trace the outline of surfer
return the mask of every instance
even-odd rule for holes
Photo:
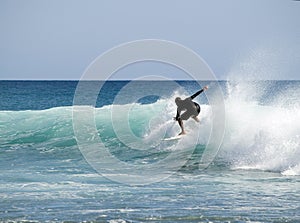
[[[175,100],[175,102],[177,106],[177,113],[175,118],[174,116],[174,120],[178,121],[178,123],[181,129],[181,133],[178,134],[181,135],[186,134],[183,124],[183,120],[187,120],[191,117],[197,122],[199,122],[198,116],[200,112],[200,105],[195,102],[192,101],[192,100],[204,91],[208,89],[208,86],[205,86],[205,87],[197,92],[191,96],[183,100],[179,97],[178,96]],[[184,112],[182,115],[181,112],[184,111]]]

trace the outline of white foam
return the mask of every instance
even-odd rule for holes
[[[266,105],[261,105],[261,94],[260,89],[256,89],[257,93],[253,93],[253,89],[254,83],[249,89],[249,83],[235,83],[235,87],[229,86],[229,95],[225,102],[226,108],[226,133],[220,155],[223,159],[232,164],[233,168],[246,169],[258,169],[279,172],[286,174],[299,174],[298,167],[300,163],[300,110],[295,108],[293,105],[282,107],[282,97],[279,101],[273,100],[272,104]]]
[[[300,174],[300,165],[297,165],[293,167],[290,167],[286,170],[282,172],[282,175],[291,176],[299,176]]]

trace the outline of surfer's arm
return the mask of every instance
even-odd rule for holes
[[[208,89],[208,86],[205,86],[205,87],[194,94],[189,98],[193,99],[203,92],[203,91]]]
[[[180,112],[178,108],[177,111],[176,117],[174,117],[174,120],[178,121],[180,117]]]

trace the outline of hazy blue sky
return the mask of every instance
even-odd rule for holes
[[[109,0],[105,1],[93,0],[0,0],[0,79],[79,79],[87,66],[99,55],[118,44],[139,39],[151,38],[175,41],[192,49],[205,59],[219,79],[237,76],[250,76],[268,79],[299,79],[300,63],[300,2],[288,0],[206,0],[180,0],[153,0],[149,1],[137,0]],[[134,72],[128,69],[127,74]]]

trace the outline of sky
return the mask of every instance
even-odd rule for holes
[[[80,0],[0,0],[0,79],[20,79],[73,80],[80,79],[91,62],[100,55],[119,44],[142,39],[161,39],[175,42],[185,46],[194,51],[204,59],[218,79],[242,78],[249,77],[256,79],[285,79],[300,80],[300,1],[284,0],[187,0],[153,0],[149,1],[135,0]],[[144,63],[136,66],[132,65],[122,71],[125,79],[135,78],[136,73],[161,74],[177,78],[176,69],[164,66]]]

